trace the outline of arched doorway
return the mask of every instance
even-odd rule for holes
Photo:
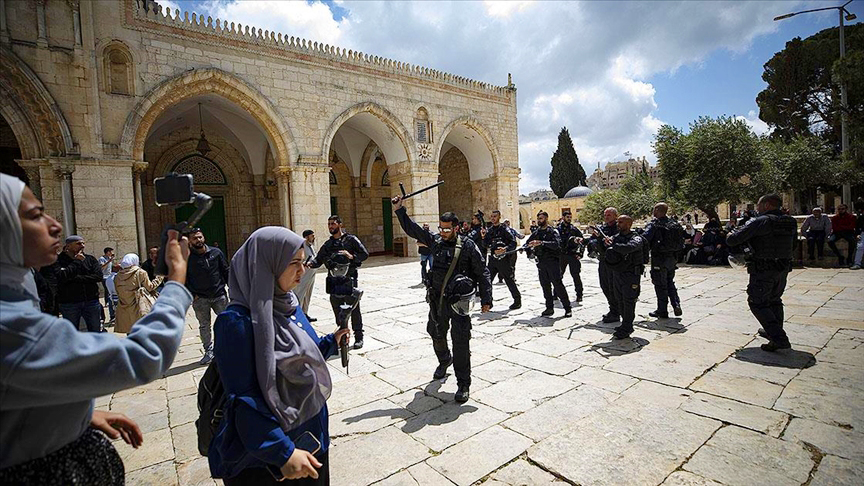
[[[498,208],[498,193],[495,177],[497,164],[494,146],[488,133],[474,119],[462,117],[450,123],[444,130],[438,151],[438,164],[441,180],[446,181],[438,190],[439,212],[451,211],[456,213],[461,220],[470,220],[471,216],[479,209],[486,213],[499,209],[506,214],[505,208]]]
[[[21,159],[21,152],[19,144],[11,127],[4,116],[0,115],[0,173],[11,175],[20,179],[29,185],[30,183],[29,178],[26,172],[16,161]]]
[[[274,163],[271,143],[264,129],[250,113],[234,102],[216,93],[206,93],[184,99],[165,108],[150,126],[144,145],[143,156],[149,165],[142,181],[144,207],[151,208],[155,206],[152,180],[168,172],[189,173],[193,175],[196,190],[211,195],[215,204],[199,223],[209,244],[216,244],[230,256],[254,230],[263,225],[280,225],[280,207],[274,177],[271,172]],[[144,212],[144,223],[148,244],[156,243],[164,224],[185,220],[194,211],[190,205],[179,209],[167,208]],[[199,151],[202,132],[210,150]]]
[[[407,133],[395,117],[379,106],[369,103],[353,107],[338,117],[334,122],[325,141],[325,148],[331,170],[330,187],[331,212],[339,214],[348,231],[357,235],[371,254],[385,254],[393,251],[394,228],[393,213],[390,202],[393,193],[389,180],[390,168],[395,164],[408,165]]]

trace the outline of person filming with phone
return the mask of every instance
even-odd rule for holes
[[[226,399],[219,428],[210,443],[207,456],[213,477],[223,478],[225,486],[277,484],[285,480],[286,484],[329,485],[328,453],[329,441],[327,400],[332,390],[332,383],[325,359],[336,354],[342,338],[351,336],[347,327],[320,338],[308,321],[293,291],[301,281],[306,269],[302,237],[283,227],[270,226],[257,229],[233,256],[229,276],[229,306],[216,320],[214,353]]]

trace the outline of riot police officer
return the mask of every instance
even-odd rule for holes
[[[559,257],[561,253],[561,239],[557,229],[548,225],[548,213],[541,210],[537,215],[538,228],[528,239],[525,246],[533,250],[536,259],[540,283],[543,291],[546,308],[540,315],[548,317],[554,314],[554,300],[556,296],[561,302],[565,312],[564,317],[572,316],[571,304],[566,290],[563,284],[559,261]]]
[[[485,262],[487,255],[487,248],[485,242],[485,237],[487,233],[483,219],[484,213],[478,210],[479,211],[472,216],[471,228],[468,232],[467,237],[473,241],[480,252]]]
[[[569,270],[574,282],[576,294],[576,302],[581,302],[583,299],[583,286],[580,275],[581,269],[581,258],[584,247],[582,244],[583,235],[580,229],[571,223],[572,219],[572,213],[568,210],[563,213],[563,219],[557,228],[561,238],[562,246],[562,253],[559,258],[559,264],[563,280],[563,275],[569,265]]]
[[[317,268],[324,264],[330,271],[328,278],[327,293],[331,295],[330,299],[334,314],[338,317],[339,307],[344,301],[337,295],[344,293],[344,289],[335,292],[332,283],[336,280],[332,277],[347,278],[344,286],[358,287],[358,269],[369,254],[359,238],[344,231],[341,218],[337,215],[332,215],[328,220],[328,229],[332,236],[321,246],[317,254],[307,265],[312,268]],[[361,311],[358,303],[352,312],[351,321],[354,338],[353,349],[359,349],[363,347],[363,328]],[[334,271],[341,274],[334,276]],[[352,293],[348,287],[348,294]]]
[[[501,224],[501,214],[499,210],[494,210],[491,214],[491,218],[492,226],[487,230],[484,242],[489,251],[490,255],[488,261],[488,266],[490,274],[490,280],[494,281],[496,275],[500,274],[504,280],[510,292],[513,299],[513,303],[509,308],[513,310],[521,308],[521,295],[513,277],[512,267],[509,258],[503,257],[501,258],[495,257],[516,249],[516,240],[511,232],[505,225]]]
[[[644,267],[645,260],[644,241],[642,237],[631,230],[633,219],[627,215],[622,215],[617,218],[617,225],[618,233],[613,237],[607,237],[604,241],[607,247],[604,257],[607,266],[612,273],[614,294],[617,304],[617,308],[621,314],[621,325],[616,328],[612,338],[619,339],[624,339],[632,335],[635,316],[635,308],[640,292],[640,282]]]
[[[608,323],[617,322],[620,318],[620,314],[617,300],[615,296],[613,285],[613,275],[611,270],[605,261],[604,254],[608,247],[605,240],[596,229],[592,228],[592,236],[590,244],[595,245],[599,251],[599,259],[598,272],[600,285],[608,304],[609,308],[608,313],[603,316],[603,322]],[[609,207],[604,210],[604,218],[605,224],[600,228],[606,237],[614,237],[618,232],[618,228],[617,223],[618,213],[617,209],[613,207]]]
[[[783,328],[784,316],[782,297],[792,263],[793,249],[797,239],[797,224],[793,217],[781,213],[782,198],[775,194],[761,196],[757,204],[759,215],[734,231],[727,238],[727,243],[731,246],[749,244],[752,254],[746,266],[750,277],[747,289],[748,303],[752,313],[762,326],[758,333],[770,341],[760,346],[765,351],[775,351],[792,347]]]
[[[646,226],[643,237],[650,248],[650,254],[651,268],[650,273],[657,299],[657,310],[648,313],[651,317],[668,319],[668,304],[670,304],[676,316],[682,315],[680,301],[674,281],[678,254],[683,248],[683,229],[679,223],[667,217],[668,207],[666,203],[660,202],[655,205],[653,211],[654,219]]]
[[[439,362],[432,379],[443,379],[449,366],[453,364],[458,387],[454,400],[462,404],[468,400],[471,381],[470,350],[469,346],[471,323],[469,314],[475,287],[479,285],[481,302],[481,312],[488,312],[492,305],[492,289],[490,276],[484,260],[474,241],[457,235],[459,220],[452,212],[446,212],[440,216],[439,233],[435,235],[423,229],[411,220],[402,204],[402,196],[395,196],[391,201],[400,224],[407,235],[428,246],[432,252],[432,266],[427,275],[427,300],[430,309],[427,331],[432,338],[434,350]],[[447,342],[447,331],[452,324],[451,335],[454,350],[451,355]]]

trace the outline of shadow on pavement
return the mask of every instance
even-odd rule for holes
[[[197,362],[193,362],[180,366],[172,368],[167,371],[163,377],[168,377],[181,374],[191,370],[207,366]]]
[[[747,362],[769,366],[797,369],[804,369],[813,366],[817,363],[815,356],[811,353],[804,351],[794,349],[782,350],[775,352],[767,352],[758,347],[749,347],[737,350],[733,355],[736,359]]]
[[[612,340],[607,342],[592,344],[590,349],[605,357],[615,357],[638,352],[651,342],[641,337],[632,337],[627,339],[617,340]]]
[[[644,320],[642,321],[634,322],[634,325],[648,330],[668,332],[669,334],[675,333],[682,334],[687,331],[686,327],[681,322],[682,318],[668,318],[664,319]]]
[[[438,391],[442,385],[442,380],[437,380],[428,384],[423,390],[423,392],[416,392],[414,399],[410,404],[406,405],[405,409],[410,409],[412,404],[421,400],[426,396],[431,396],[446,401],[443,405],[439,406],[412,418],[408,419],[401,429],[404,433],[412,433],[420,430],[427,425],[434,426],[441,425],[455,421],[462,415],[466,413],[472,413],[479,410],[476,406],[456,403],[453,399],[453,395],[448,393],[446,397],[441,395]]]

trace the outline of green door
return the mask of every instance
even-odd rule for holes
[[[216,242],[226,256],[230,254],[227,245],[225,219],[224,199],[220,196],[213,196],[213,204],[211,208],[202,218],[197,225],[202,231],[208,245],[213,246]],[[185,205],[175,210],[176,221],[181,222],[186,220],[191,216],[195,209],[193,205]]]
[[[388,198],[382,198],[383,223],[384,235],[384,248],[385,252],[393,252],[393,213],[391,200]]]
[[[330,215],[338,215],[338,204],[337,199],[335,196],[331,196],[330,199]]]

